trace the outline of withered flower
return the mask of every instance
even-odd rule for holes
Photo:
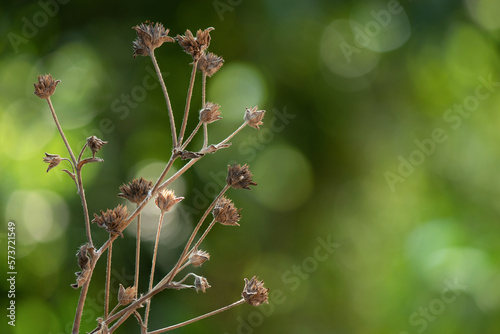
[[[248,165],[246,164],[242,166],[237,164],[233,164],[232,166],[228,166],[228,174],[226,179],[226,183],[232,187],[236,189],[245,189],[250,190],[249,185],[258,185],[252,179],[252,174],[248,168]]]
[[[242,296],[247,303],[253,306],[258,306],[264,303],[268,303],[268,288],[265,288],[263,281],[259,281],[257,277],[253,275],[252,279],[248,280],[247,278],[244,279],[245,283],[244,289],[242,293]]]
[[[127,305],[134,301],[135,300],[136,292],[136,288],[134,287],[128,287],[125,289],[122,284],[119,284],[118,299],[119,304],[122,305]]]
[[[177,203],[184,199],[184,197],[175,197],[174,192],[174,191],[166,189],[165,189],[161,191],[160,191],[157,196],[155,200],[155,202],[158,207],[163,213],[167,212]]]
[[[253,109],[246,108],[244,119],[247,123],[248,125],[257,129],[259,129],[259,125],[263,124],[262,120],[266,111],[264,110],[257,110],[258,108],[256,105]]]
[[[234,205],[231,200],[225,197],[221,197],[214,207],[212,211],[213,216],[216,221],[224,225],[233,226],[239,226],[238,222],[241,218],[241,215],[239,213],[242,209],[237,209]]]
[[[151,22],[147,21],[137,26],[132,27],[137,33],[137,39],[133,43],[134,54],[133,52],[134,59],[138,55],[144,56],[148,56],[153,50],[161,46],[165,42],[175,42],[174,38],[168,36],[169,29],[165,29],[161,23],[155,23],[154,26]]]
[[[38,83],[35,83],[34,86],[35,90],[34,94],[41,98],[42,99],[46,99],[53,95],[55,91],[57,84],[62,81],[60,80],[54,80],[50,74],[44,74],[46,75],[42,75],[38,76]]]
[[[199,267],[200,266],[206,261],[210,259],[210,255],[208,252],[200,250],[196,250],[195,252],[191,253],[190,257],[189,255],[189,260],[191,264],[195,267]]]
[[[123,224],[126,220],[128,216],[127,208],[126,206],[118,205],[117,207],[111,210],[109,209],[105,212],[101,211],[101,215],[99,216],[94,213],[94,218],[91,223],[97,223],[99,227],[102,227],[106,229],[106,231],[112,235],[119,235],[123,237],[122,232],[124,228]]]
[[[203,72],[206,76],[210,77],[218,71],[222,66],[225,60],[221,57],[210,52],[206,54],[203,54],[200,58],[197,66],[197,70]]]
[[[188,29],[184,35],[177,35],[176,38],[178,42],[181,46],[185,52],[191,55],[195,61],[201,58],[204,52],[208,47],[210,43],[210,31],[214,30],[214,28],[210,27],[202,31],[200,28],[197,32],[196,37],[193,36],[192,32]]]
[[[45,153],[46,156],[43,159],[44,162],[49,164],[48,168],[46,172],[59,165],[59,164],[63,159],[58,155]]]
[[[207,124],[212,123],[220,119],[222,119],[220,110],[220,105],[211,102],[207,102],[204,107],[204,108],[200,110],[200,113],[199,118],[201,122]]]
[[[146,198],[149,192],[153,186],[153,182],[145,179],[141,177],[138,179],[134,179],[126,185],[124,184],[119,188],[121,192],[118,196],[126,199],[133,203],[139,204]]]
[[[195,281],[194,283],[196,291],[197,292],[201,290],[204,294],[206,291],[206,289],[211,287],[208,282],[207,279],[201,276],[195,275]]]
[[[81,269],[81,271],[75,273],[76,277],[77,275],[76,283],[70,285],[75,289],[81,287],[88,279],[90,275],[90,271],[91,263],[94,253],[94,248],[89,246],[88,242],[87,244],[82,245],[76,255],[78,259],[78,264]]]
[[[87,145],[91,150],[94,158],[98,150],[99,150],[103,147],[102,146],[108,143],[107,141],[104,141],[95,136],[91,136],[87,138]]]

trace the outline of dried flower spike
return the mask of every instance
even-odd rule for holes
[[[205,54],[200,57],[197,67],[197,69],[203,73],[207,76],[210,77],[218,71],[222,66],[224,62],[224,59],[210,52],[207,54]]]
[[[211,287],[208,282],[207,279],[201,276],[199,276],[195,275],[195,283],[194,283],[196,291],[197,292],[201,290],[204,294],[206,291],[206,289]]]
[[[136,292],[136,288],[134,287],[128,287],[125,289],[122,284],[119,284],[118,299],[119,304],[122,305],[127,305],[134,301],[135,300]]]
[[[250,190],[249,185],[258,185],[252,179],[252,174],[248,168],[246,164],[242,166],[241,165],[233,164],[232,166],[228,166],[228,174],[226,180],[227,184],[232,187],[236,189],[245,189]]]
[[[133,43],[134,54],[133,52],[134,59],[138,55],[144,56],[148,56],[155,49],[162,45],[165,42],[175,42],[174,38],[168,36],[169,29],[165,29],[161,23],[155,23],[154,26],[151,22],[147,21],[137,26],[132,27],[137,33],[137,39]]]
[[[253,275],[252,279],[249,280],[245,278],[245,286],[243,291],[242,296],[247,303],[253,306],[258,306],[264,303],[268,303],[268,288],[265,288],[263,281],[259,281],[257,277]]]
[[[212,212],[215,220],[216,221],[224,225],[233,226],[239,226],[238,222],[241,218],[241,215],[239,213],[242,209],[237,209],[234,205],[231,200],[223,196],[216,204]]]
[[[126,199],[133,203],[139,204],[147,197],[149,192],[153,186],[153,182],[145,179],[141,177],[138,179],[134,179],[126,185],[124,184],[119,188],[121,192],[118,196]]]
[[[87,145],[91,150],[94,158],[98,150],[99,150],[103,147],[102,146],[108,143],[107,141],[104,141],[95,136],[91,136],[87,138]]]
[[[106,231],[112,235],[121,235],[123,238],[122,232],[124,227],[123,224],[128,216],[127,208],[126,206],[118,205],[117,207],[111,210],[109,209],[105,212],[101,211],[101,215],[99,216],[94,213],[94,218],[91,223],[97,223],[99,227],[102,227],[106,229]]]
[[[246,108],[244,119],[247,123],[248,125],[257,129],[259,129],[259,125],[263,124],[262,120],[266,111],[264,110],[257,110],[258,108],[256,105],[253,109]]]
[[[207,252],[200,250],[196,250],[195,252],[191,253],[190,257],[189,255],[189,260],[191,264],[195,267],[199,267],[200,266],[206,261],[210,259],[210,254]]]
[[[184,199],[184,197],[175,197],[174,192],[174,191],[166,189],[165,189],[161,191],[160,191],[157,196],[155,200],[155,202],[158,207],[163,213],[167,212],[177,203]]]
[[[195,38],[190,30],[186,30],[185,35],[177,35],[176,38],[178,42],[181,46],[185,52],[191,55],[195,61],[199,59],[203,54],[210,44],[210,31],[214,30],[214,28],[210,27],[202,31],[201,29],[198,30]]]
[[[44,162],[49,164],[48,168],[46,172],[59,165],[59,164],[63,159],[58,155],[51,154],[45,153],[46,156],[43,159]]]
[[[201,122],[207,124],[212,123],[223,118],[219,115],[221,115],[221,112],[219,111],[220,105],[211,102],[207,102],[204,108],[200,110],[200,113],[199,118]]]
[[[54,80],[50,74],[48,74],[44,75],[38,76],[38,83],[35,83],[34,86],[35,90],[34,94],[41,98],[42,99],[46,99],[53,95],[55,91],[57,84],[62,81],[60,80]]]

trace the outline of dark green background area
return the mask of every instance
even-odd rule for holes
[[[123,204],[134,207],[117,196],[119,186],[140,175],[155,181],[171,153],[171,137],[164,99],[148,57],[132,58],[132,42],[137,35],[131,27],[147,20],[163,23],[173,35],[214,26],[209,50],[226,59],[223,68],[207,81],[208,100],[221,104],[222,120],[209,126],[210,143],[222,140],[241,124],[246,106],[268,110],[260,130],[247,127],[233,139],[230,148],[205,157],[173,185],[177,195],[186,197],[164,222],[155,281],[167,273],[177,259],[190,230],[222,186],[228,163],[248,163],[258,185],[250,191],[230,189],[228,195],[242,212],[241,227],[215,226],[202,245],[212,258],[200,268],[185,269],[206,277],[212,286],[205,294],[192,291],[165,291],[152,300],[150,330],[181,322],[239,300],[245,279],[257,274],[271,290],[270,304],[255,308],[247,304],[180,329],[176,333],[429,333],[496,333],[500,323],[499,253],[500,161],[499,2],[495,0],[431,1],[248,1],[53,1],[15,2],[0,4],[0,182],[1,253],[6,255],[7,221],[16,221],[16,327],[6,326],[7,280],[1,279],[2,325],[10,333],[69,333],[79,293],[70,287],[78,270],[75,252],[86,241],[81,203],[71,180],[62,171],[64,163],[47,173],[43,152],[68,156],[45,102],[33,95],[37,75],[48,73],[61,80],[52,101],[74,151],[79,152],[87,137],[94,134],[109,142],[98,155],[106,162],[84,167],[84,181],[90,214]],[[189,79],[191,58],[176,44],[168,42],[155,51],[164,75],[179,129]],[[112,306],[116,301],[117,284],[132,285],[135,244],[135,222],[113,246]],[[104,256],[94,273],[80,333],[92,330],[103,312]],[[153,205],[145,209],[140,289],[146,291],[158,211]],[[201,79],[196,79],[188,131],[195,127],[201,103]],[[131,318],[116,333],[139,333],[137,322]],[[107,238],[106,232],[93,225],[94,242],[100,246]],[[0,261],[1,278],[8,272],[3,254]],[[203,141],[198,135],[189,148],[196,150]]]

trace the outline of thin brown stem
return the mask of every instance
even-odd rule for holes
[[[187,123],[192,95],[194,84],[196,72],[197,68],[198,60],[194,60],[192,64],[193,68],[192,69],[188,91],[187,97],[186,100],[186,105],[182,122],[181,130],[180,131],[178,141],[179,145],[182,145],[184,135]]]
[[[182,145],[181,150],[181,151],[185,149],[186,147],[191,141],[200,128],[202,123],[201,121],[200,121],[190,135]]]
[[[246,120],[245,122],[225,139],[218,144],[217,145],[225,144],[226,143],[232,138],[247,125],[247,124]]]
[[[109,312],[108,317],[115,313],[116,311],[116,310],[122,305],[119,303]]]
[[[72,150],[59,122],[52,104],[50,97],[47,97],[47,101],[53,117],[55,123],[61,136],[66,147],[70,155],[72,161],[75,167],[77,164],[77,162]]]
[[[78,192],[80,196],[83,209],[85,222],[86,230],[86,235],[90,245],[93,246],[93,243],[91,234],[90,223],[90,219],[88,211],[88,209],[83,183],[81,172],[81,169],[77,167],[76,170],[77,182],[78,188]]]
[[[208,126],[205,122],[203,125],[204,140],[203,143],[203,149],[206,149],[208,146]]]
[[[164,212],[162,211],[159,218],[158,226],[156,236],[154,249],[152,263],[150,278],[149,283],[148,291],[152,291],[154,276],[156,263],[157,253],[160,236],[163,218],[164,218]],[[145,326],[147,327],[148,322],[149,318],[149,315],[151,300],[148,300],[146,308],[145,317]]]
[[[154,50],[151,50],[150,55],[150,57],[152,61],[160,83],[165,99],[167,107],[169,117],[172,136],[172,143],[173,147],[177,147],[176,130],[175,122],[172,108],[166,86],[159,67],[154,54]]]
[[[159,186],[158,189],[158,190],[162,190],[174,181],[190,168],[193,164],[201,158],[195,158],[197,159],[192,159],[180,169],[173,175]]]
[[[139,275],[140,253],[141,233],[141,217],[140,212],[137,218],[137,223],[136,244],[136,248],[135,269],[134,286],[136,289],[136,299],[137,297],[138,285]]]
[[[206,80],[207,76],[206,76],[205,72],[202,72],[202,109],[205,106],[206,102]]]
[[[158,334],[162,333],[182,327],[195,322],[214,315],[225,311],[231,309],[231,308],[242,304],[245,303],[245,299],[240,299],[240,300],[236,302],[218,309],[213,311],[197,317],[183,322],[178,324],[167,327],[153,331],[147,333],[149,334]]]
[[[86,142],[79,154],[77,162],[80,162],[81,160],[81,158],[85,150],[88,145],[88,143]]]
[[[105,291],[104,312],[104,316],[105,320],[108,317],[109,313],[109,293],[110,289],[111,271],[112,247],[112,243],[108,249],[107,263],[106,270],[106,276]]]

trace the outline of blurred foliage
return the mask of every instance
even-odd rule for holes
[[[150,328],[155,329],[182,321],[239,300],[244,278],[258,274],[271,290],[271,304],[254,309],[245,305],[176,331],[180,333],[495,333],[500,325],[500,290],[498,286],[500,258],[500,179],[496,171],[500,163],[499,21],[500,2],[494,0],[434,1],[271,1],[124,1],[120,2],[45,0],[27,3],[1,3],[0,80],[0,212],[3,222],[14,220],[17,225],[17,324],[9,333],[69,333],[79,292],[69,288],[78,269],[74,253],[85,240],[80,200],[72,183],[58,166],[46,175],[43,152],[65,155],[66,151],[45,103],[33,95],[33,85],[38,74],[49,73],[62,80],[52,100],[74,151],[80,150],[86,137],[94,134],[110,142],[100,153],[106,163],[85,167],[84,181],[91,214],[124,202],[116,196],[119,186],[140,175],[154,180],[170,155],[170,135],[163,94],[152,78],[153,66],[147,57],[132,58],[133,26],[147,20],[162,22],[174,35],[213,26],[211,51],[225,58],[225,66],[208,81],[208,100],[220,103],[224,119],[210,126],[210,141],[220,140],[241,124],[244,108],[257,105],[268,112],[260,132],[248,127],[233,140],[232,148],[204,158],[174,185],[177,194],[186,197],[181,207],[169,216],[162,232],[157,277],[169,271],[198,216],[221,187],[228,162],[248,163],[259,185],[251,192],[230,190],[229,195],[242,210],[241,228],[215,227],[202,246],[213,256],[197,273],[207,277],[212,286],[205,295],[187,291],[166,291],[153,299]],[[176,45],[168,43],[156,51],[178,120],[184,107],[191,58]],[[115,243],[113,289],[132,282],[135,243],[133,231]],[[102,311],[104,260],[96,268],[80,332],[91,331]],[[146,208],[141,279],[142,292],[146,289],[157,216],[155,207]],[[134,319],[129,319],[119,333],[138,333]],[[92,226],[98,246],[107,239],[106,233]],[[195,115],[201,100],[198,79],[192,109]],[[2,300],[6,300],[7,282],[1,280]],[[0,261],[1,273],[7,272],[6,261]],[[188,125],[193,128],[197,119],[193,114]],[[5,248],[6,230],[0,233]]]

